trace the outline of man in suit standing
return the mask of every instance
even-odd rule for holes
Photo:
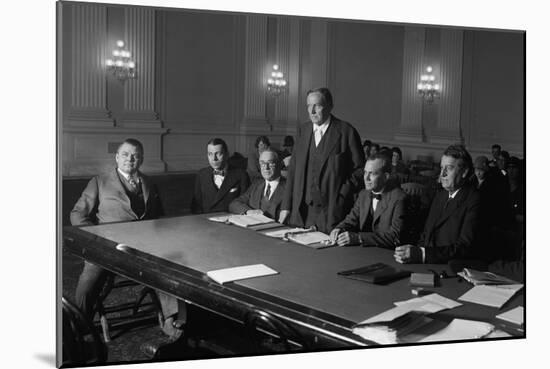
[[[118,148],[115,158],[117,168],[103,175],[96,176],[90,180],[70,214],[71,224],[76,226],[97,224],[124,221],[137,221],[157,218],[163,214],[161,202],[156,188],[151,182],[149,178],[139,171],[144,158],[144,152],[142,144],[137,139],[128,138]],[[95,312],[94,308],[102,288],[111,272],[86,261],[78,282],[75,295],[76,303],[86,316],[92,319]],[[172,324],[178,313],[178,304],[176,300],[159,292],[159,297],[165,318],[164,331],[170,336],[180,336],[182,331]]]
[[[219,138],[214,138],[209,141],[207,145],[207,155],[210,166],[202,169],[198,172],[195,183],[194,193],[191,205],[191,211],[195,214],[215,212],[227,212],[230,203],[246,191],[250,183],[249,178],[245,170],[238,168],[231,168],[228,164],[229,153],[225,141]]]
[[[314,226],[320,231],[328,233],[344,218],[353,205],[353,194],[358,184],[352,178],[354,173],[358,176],[364,164],[364,154],[362,149],[359,135],[354,127],[332,115],[333,100],[330,92],[326,87],[308,91],[307,98],[307,107],[310,121],[300,125],[297,135],[296,143],[289,167],[286,189],[279,221],[283,222],[288,221],[292,226],[307,227]]]
[[[286,180],[281,175],[282,162],[279,157],[278,153],[272,149],[266,149],[260,154],[259,161],[262,178],[255,181],[247,190],[247,191],[238,198],[232,201],[229,206],[229,211],[238,214],[262,214],[273,219],[278,219],[281,205],[285,189]]]
[[[473,165],[471,156],[462,145],[451,145],[444,152],[440,162],[441,169],[439,177],[443,190],[436,195],[433,201],[418,245],[404,245],[396,247],[394,257],[397,262],[404,263],[446,263],[452,259],[466,259],[479,258],[482,250],[476,250],[476,242],[479,238],[479,225],[480,197],[476,189],[469,184],[467,180],[471,174]]]
[[[351,246],[355,245],[383,247],[393,249],[400,239],[405,212],[405,201],[406,195],[400,188],[391,185],[390,177],[391,171],[391,159],[381,152],[367,159],[364,171],[364,177],[365,189],[361,191],[351,211],[342,222],[341,221],[330,234],[331,240],[341,246]]]

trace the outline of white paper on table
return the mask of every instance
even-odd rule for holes
[[[506,321],[510,322],[517,325],[523,325],[524,321],[524,308],[523,306],[519,306],[515,308],[514,308],[496,316],[496,318]]]
[[[486,336],[494,330],[494,326],[488,323],[470,320],[458,319],[453,319],[449,325],[439,331],[420,340],[419,342],[447,341],[452,340],[478,339]]]
[[[232,216],[230,215],[223,215],[221,216],[217,216],[209,217],[208,220],[216,222],[226,223],[229,219]]]
[[[523,287],[523,284],[517,284],[513,285],[478,285],[473,287],[459,298],[459,300],[499,308],[503,306],[511,297]]]
[[[317,231],[311,231],[311,232],[292,234],[288,234],[288,238],[293,241],[299,243],[303,245],[308,245],[330,241],[330,236],[321,232]]]
[[[409,304],[418,304],[421,311],[425,311],[429,313],[434,313],[446,309],[451,309],[462,305],[462,304],[451,299],[447,298],[435,293],[425,296],[414,298],[404,301],[395,302],[394,304],[398,306]]]
[[[250,265],[216,270],[205,273],[212,279],[221,284],[228,282],[245,279],[256,277],[278,274],[278,272],[274,270],[263,264],[257,264],[253,265]]]

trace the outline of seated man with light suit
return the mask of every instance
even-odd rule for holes
[[[247,191],[238,198],[232,201],[229,206],[229,211],[238,214],[262,214],[273,219],[278,219],[285,189],[286,180],[281,175],[282,162],[279,157],[278,153],[272,149],[267,149],[260,154],[259,163],[263,179],[258,179],[249,187]]]
[[[395,260],[400,263],[446,263],[453,259],[476,259],[482,257],[482,250],[476,248],[479,243],[480,221],[480,196],[476,189],[468,183],[468,179],[473,171],[472,158],[463,145],[451,145],[444,152],[440,163],[441,169],[439,177],[443,190],[436,194],[431,206],[422,235],[417,245],[403,245],[396,248],[394,256]]]
[[[207,155],[210,166],[199,170],[196,177],[194,192],[191,205],[191,211],[195,214],[217,212],[227,212],[231,202],[245,192],[250,185],[250,181],[248,175],[245,170],[238,168],[233,168],[228,165],[229,152],[226,142],[219,138],[214,138],[209,141],[207,145]]]
[[[391,185],[390,177],[391,171],[391,159],[383,153],[377,153],[367,159],[364,170],[364,177],[365,189],[361,191],[350,213],[332,231],[330,235],[332,241],[341,246],[351,246],[355,245],[384,247],[393,249],[399,241],[402,230],[405,211],[405,203],[406,194],[399,188]]]
[[[156,188],[151,182],[149,178],[138,170],[143,162],[144,152],[142,144],[137,140],[129,138],[119,145],[115,158],[117,167],[105,174],[93,177],[89,182],[70,214],[71,225],[89,225],[125,221],[137,221],[157,218],[163,214],[161,202]],[[92,319],[95,312],[94,308],[102,288],[111,272],[89,262],[85,261],[83,270],[78,281],[75,297],[77,304],[86,316]],[[178,312],[178,304],[176,300],[162,293],[158,293],[165,319],[163,330],[170,336],[177,338],[181,334],[181,330],[171,325]]]

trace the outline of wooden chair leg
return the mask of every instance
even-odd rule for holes
[[[107,343],[111,341],[111,339],[109,329],[109,325],[107,317],[103,314],[101,315],[100,316],[100,324],[101,324],[104,341]]]

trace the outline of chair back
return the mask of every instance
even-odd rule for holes
[[[81,366],[106,363],[107,357],[107,349],[94,326],[84,315],[78,307],[64,297],[62,297],[62,366]]]
[[[421,197],[425,195],[427,191],[427,186],[423,184],[414,182],[409,182],[407,183],[402,183],[401,186],[402,189],[407,195],[412,196],[416,196]]]

